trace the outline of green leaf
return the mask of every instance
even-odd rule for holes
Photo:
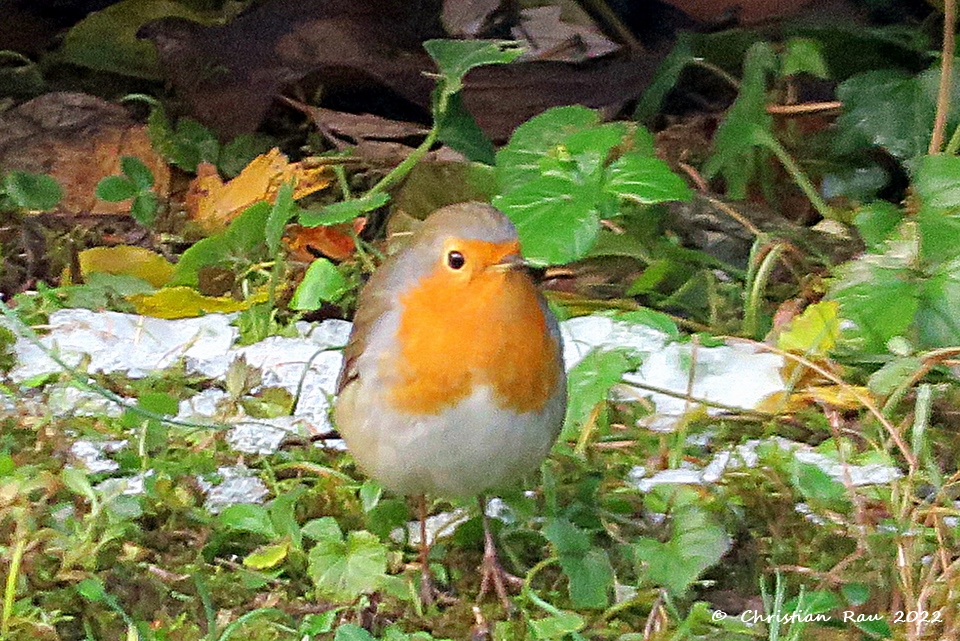
[[[292,184],[286,183],[280,187],[264,226],[264,235],[269,255],[276,255],[279,248],[283,233],[287,224],[299,209],[295,203],[293,197],[294,188]]]
[[[563,638],[572,633],[580,631],[585,627],[586,621],[579,615],[573,612],[562,612],[558,614],[553,614],[542,619],[531,619],[529,622],[530,629],[535,639],[552,640]]]
[[[589,182],[588,176],[600,176],[615,146],[622,144],[627,139],[628,129],[624,122],[612,122],[597,125],[574,131],[563,137],[555,148],[548,151],[540,166],[540,173],[548,174],[554,171],[568,172],[573,176],[583,176],[582,182]]]
[[[363,594],[376,590],[385,576],[387,565],[386,549],[372,533],[365,531],[350,531],[345,540],[333,538],[326,538],[319,540],[309,553],[309,574],[321,596],[350,601]]]
[[[539,265],[561,264],[583,257],[593,244],[599,231],[599,213],[596,200],[589,194],[587,189],[566,177],[551,175],[534,178],[522,186],[494,198],[492,204],[510,218],[516,227],[525,256],[531,263]]]
[[[364,514],[364,527],[384,540],[388,538],[392,531],[405,525],[411,518],[409,507],[402,499],[388,499],[379,499],[377,504]]]
[[[220,144],[214,132],[198,122],[189,118],[181,118],[177,123],[173,136],[170,151],[170,161],[185,171],[196,172],[198,165],[202,162],[216,164],[220,153]]]
[[[3,177],[2,191],[11,199],[16,206],[28,210],[43,211],[50,210],[58,204],[62,197],[62,190],[59,184],[50,176],[22,171],[11,171]]]
[[[257,256],[265,253],[265,225],[271,211],[271,204],[264,202],[259,202],[249,207],[230,223],[229,227],[223,232],[199,241],[183,253],[176,267],[170,286],[182,285],[196,287],[199,282],[199,272],[201,268],[227,263],[232,259],[244,259],[253,262]]]
[[[720,174],[726,179],[728,195],[738,200],[746,198],[746,188],[757,170],[760,163],[766,159],[767,153],[758,151],[756,131],[771,132],[773,121],[766,109],[767,76],[777,67],[776,55],[768,42],[758,42],[750,47],[744,60],[744,70],[740,93],[718,129],[713,141],[713,153],[704,166],[703,173],[708,179]]]
[[[131,203],[130,214],[138,223],[148,227],[152,225],[155,221],[159,204],[158,195],[151,191],[146,191],[138,194]]]
[[[302,281],[298,286],[290,303],[290,308],[299,311],[311,311],[319,308],[322,302],[337,302],[349,289],[349,285],[344,277],[333,263],[327,258],[317,258],[309,267]]]
[[[225,507],[217,516],[217,521],[223,527],[230,530],[250,532],[261,535],[270,540],[276,539],[278,535],[266,509],[260,505],[250,504],[235,504]]]
[[[560,556],[560,564],[569,582],[569,593],[573,607],[600,609],[605,608],[609,603],[614,584],[614,572],[607,551],[601,548],[597,547],[589,550],[581,556]]]
[[[179,410],[179,402],[177,398],[171,394],[164,392],[145,392],[140,394],[137,400],[137,406],[154,413],[162,415],[175,416]]]
[[[575,438],[580,429],[589,418],[598,404],[606,402],[610,389],[620,382],[624,373],[637,369],[640,363],[640,356],[625,348],[612,350],[593,350],[571,369],[568,375],[568,405],[561,438],[568,440]]]
[[[451,94],[456,93],[462,86],[462,79],[471,68],[485,65],[510,63],[524,52],[517,42],[492,40],[454,40],[436,39],[423,42],[424,48],[437,64],[447,84],[446,90]]]
[[[136,185],[130,179],[125,176],[107,176],[100,180],[96,188],[95,193],[97,197],[108,202],[120,202],[135,197],[138,192]]]
[[[871,638],[890,639],[894,637],[887,621],[881,618],[869,619],[862,621],[853,621],[855,627],[869,635]],[[881,615],[872,615],[875,616],[883,616]],[[870,615],[862,615],[865,617]]]
[[[791,473],[791,481],[794,486],[807,500],[827,506],[835,506],[840,503],[846,503],[846,491],[843,485],[834,479],[819,467],[810,463],[806,463],[793,459]]]
[[[917,343],[922,348],[941,348],[960,344],[960,276],[960,258],[946,265],[920,284],[918,306],[914,320],[917,331]]]
[[[648,538],[642,538],[635,544],[634,551],[638,561],[643,564],[640,570],[641,575],[654,584],[665,587],[675,595],[681,595],[708,568],[716,564],[730,547],[730,540],[724,529],[715,524],[706,511],[694,504],[685,504],[676,509],[672,515],[673,532],[669,541],[664,543]]]
[[[541,163],[568,135],[598,125],[600,120],[597,112],[582,106],[567,106],[550,109],[520,125],[514,132],[507,145],[496,153],[496,173],[500,193],[504,194],[523,186],[530,180],[541,176]]]
[[[383,492],[383,487],[376,481],[368,479],[364,482],[359,491],[359,496],[362,506],[364,512],[368,512],[375,508],[379,503]]]
[[[445,144],[466,156],[470,161],[493,165],[495,161],[495,150],[492,142],[484,133],[470,113],[464,107],[460,92],[450,97],[447,108],[439,128],[438,139]]]
[[[917,194],[926,206],[937,208],[955,208],[960,207],[960,160],[957,156],[939,155],[928,155],[920,157],[913,166],[913,184]]]
[[[305,523],[301,531],[306,536],[316,541],[323,540],[341,540],[343,536],[342,532],[336,520],[332,517],[322,517],[317,519],[313,519]]]
[[[800,596],[789,600],[785,603],[783,608],[785,612],[795,612],[799,614],[822,614],[830,612],[838,608],[842,605],[840,600],[834,593],[823,590],[815,590],[817,591],[805,592]]]
[[[920,241],[919,256],[920,263],[929,271],[936,271],[944,265],[960,257],[960,208],[946,209],[940,209],[933,207],[923,206],[914,218],[916,223]]]
[[[78,468],[68,466],[63,468],[61,475],[61,479],[64,485],[72,492],[87,499],[90,503],[95,504],[97,501],[97,495],[90,482],[86,472]]]
[[[841,309],[841,317],[853,322],[843,328],[846,338],[862,342],[862,350],[873,353],[886,353],[886,343],[892,337],[904,334],[911,324],[919,306],[920,290],[913,276],[918,250],[916,237],[887,241],[885,254],[869,254],[841,266],[829,292],[828,299],[839,301]]]
[[[862,583],[846,583],[841,586],[841,592],[849,605],[858,606],[865,604],[869,600],[871,591],[869,585]]]
[[[196,172],[199,162],[216,163],[220,154],[220,144],[215,134],[198,122],[188,118],[180,118],[175,128],[169,121],[161,105],[154,105],[147,120],[147,129],[153,148],[170,162],[185,171]]]
[[[378,192],[373,194],[367,194],[362,197],[329,204],[317,210],[302,210],[297,221],[305,227],[327,226],[349,222],[364,213],[380,208],[389,201],[389,195]]]
[[[844,110],[836,124],[838,134],[834,140],[836,152],[849,153],[873,146],[881,147],[898,159],[907,160],[927,153],[936,111],[936,99],[940,70],[938,65],[916,76],[908,76],[893,70],[871,71],[854,76],[843,82],[837,89],[838,98],[844,103]],[[960,70],[955,68],[947,129],[951,132],[958,124],[957,106],[960,102]]]
[[[107,596],[103,582],[98,578],[87,578],[81,580],[76,587],[77,592],[84,598],[93,603],[99,603],[104,602]]]
[[[681,334],[676,322],[667,314],[646,308],[642,308],[637,310],[626,312],[622,312],[615,315],[616,319],[652,328],[667,334],[670,339],[675,340],[680,340]]]
[[[669,201],[681,200],[685,201],[691,199],[692,193],[684,180],[672,172],[666,163],[655,157],[647,157],[636,154],[627,154],[614,161],[607,170],[608,177],[603,188],[608,192],[622,198],[643,204],[652,204]]]
[[[273,568],[281,564],[286,559],[289,552],[290,546],[289,542],[285,542],[267,545],[258,547],[255,551],[247,555],[243,560],[243,566],[256,570],[265,570]]]
[[[302,534],[300,526],[296,518],[295,510],[297,502],[306,491],[304,487],[298,486],[280,494],[271,502],[268,510],[273,526],[279,536],[289,537],[292,544],[296,549],[302,549]]]
[[[868,389],[879,396],[887,396],[912,379],[923,366],[924,360],[916,355],[893,359],[871,375],[868,380]]]
[[[822,79],[830,78],[827,66],[822,54],[820,43],[814,39],[794,37],[787,40],[785,50],[782,55],[781,70],[781,76],[795,76],[803,72]]]
[[[682,30],[678,35],[672,50],[660,64],[647,88],[639,100],[633,115],[634,119],[642,122],[646,122],[660,111],[663,101],[679,80],[680,75],[687,66],[697,60],[693,47],[692,34]]]
[[[882,251],[882,245],[891,235],[903,218],[903,212],[895,205],[886,201],[875,201],[860,208],[854,218],[854,223],[868,248],[873,251]]]
[[[154,177],[152,171],[145,165],[141,159],[133,156],[122,156],[120,160],[120,165],[122,173],[131,180],[139,191],[150,189],[154,184]]]
[[[378,641],[367,630],[355,624],[349,623],[338,626],[333,641]]]

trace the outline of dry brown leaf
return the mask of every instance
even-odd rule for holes
[[[366,218],[356,218],[352,223],[331,226],[304,227],[297,225],[291,225],[288,230],[289,236],[285,238],[290,252],[290,257],[293,261],[307,263],[322,255],[338,261],[346,259],[354,253],[355,245],[350,229],[355,234],[359,234],[365,226]]]
[[[153,190],[162,198],[166,198],[169,192],[170,174],[167,164],[152,148],[145,127],[134,122],[123,107],[82,93],[56,92],[40,96],[0,115],[0,166],[9,171],[14,169],[49,174],[59,183],[63,191],[63,199],[55,211],[62,214],[129,214],[130,201],[116,203],[98,200],[95,195],[96,186],[103,177],[121,174],[120,159],[124,156],[138,157],[149,168],[154,177]]]
[[[232,219],[249,206],[263,200],[272,202],[281,186],[288,183],[294,184],[294,198],[298,199],[329,186],[334,174],[327,166],[314,166],[307,163],[290,163],[285,155],[275,148],[250,162],[238,176],[224,184],[213,166],[205,163],[199,164],[196,178],[192,181],[185,198],[185,209],[192,220],[196,221],[206,233],[213,234],[222,231]]]

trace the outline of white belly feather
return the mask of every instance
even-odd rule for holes
[[[564,404],[561,396],[555,396],[541,412],[520,414],[510,410],[494,409],[489,387],[478,387],[469,398],[435,416],[415,417],[384,411],[379,391],[370,389],[359,382],[344,389],[337,404],[336,417],[340,431],[351,451],[365,472],[396,492],[407,494],[427,493],[450,497],[478,494],[505,484],[536,468],[550,450],[563,419]],[[358,413],[357,398],[364,398],[363,410]]]

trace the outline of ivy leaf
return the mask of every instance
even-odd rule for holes
[[[567,176],[550,175],[534,178],[521,187],[493,198],[493,205],[505,213],[515,225],[526,257],[531,263],[541,265],[566,263],[582,257],[594,243],[598,233],[600,216],[596,203],[587,190]]]
[[[485,65],[510,63],[524,52],[517,42],[498,40],[458,40],[436,39],[423,42],[424,48],[437,64],[446,83],[446,89],[451,95],[462,89],[462,79],[472,68]]]
[[[590,538],[587,533],[565,519],[553,519],[543,528],[543,535],[555,546],[561,567],[568,580],[568,589],[573,606],[580,608],[603,608],[608,605],[614,579],[613,570],[608,556],[605,550],[591,546]]]
[[[340,600],[351,601],[362,594],[371,592],[377,589],[386,575],[387,563],[386,549],[374,534],[364,530],[348,532],[345,540],[337,533],[330,533],[317,541],[316,545],[310,550],[308,574],[315,584],[320,595]]]
[[[649,538],[642,538],[633,546],[636,557],[641,564],[640,574],[653,584],[665,587],[675,595],[682,595],[693,582],[708,568],[716,564],[730,547],[730,538],[722,528],[715,524],[706,511],[694,504],[686,504],[677,508],[672,515],[673,530],[670,540],[665,543]]]
[[[885,246],[887,250],[884,254],[867,254],[856,260],[842,265],[828,295],[828,300],[839,301],[842,317],[852,322],[852,326],[845,328],[845,337],[862,343],[862,350],[873,353],[885,353],[887,341],[892,337],[904,334],[910,326],[919,307],[919,289],[913,278],[919,247],[915,236],[888,241]]]
[[[834,142],[835,150],[840,153],[850,153],[873,146],[880,147],[895,157],[902,160],[915,158],[927,153],[936,111],[936,96],[940,70],[938,65],[916,76],[909,76],[893,70],[877,70],[856,75],[841,83],[837,90],[837,95],[844,105],[844,110],[836,124],[838,132]],[[954,69],[952,107],[948,120],[948,130],[953,130],[958,122],[956,105],[960,99],[960,70]]]
[[[637,154],[623,155],[613,162],[608,169],[608,176],[603,189],[614,195],[643,204],[652,204],[670,201],[688,201],[691,197],[691,191],[684,180],[672,172],[667,164],[658,158],[642,156]]]
[[[495,148],[490,139],[486,136],[473,117],[464,107],[460,92],[451,96],[438,133],[438,139],[453,149],[460,152],[471,161],[491,165],[495,163]]]
[[[527,181],[541,176],[541,163],[546,156],[570,134],[598,125],[600,116],[593,110],[580,106],[568,106],[551,109],[531,119],[517,127],[506,146],[496,153],[496,171],[498,186],[501,193],[507,193],[523,186]]]

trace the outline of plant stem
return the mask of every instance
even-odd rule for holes
[[[394,183],[406,176],[409,172],[429,151],[438,138],[442,121],[446,113],[449,101],[452,94],[442,81],[434,114],[433,125],[421,144],[400,163],[367,192],[366,197],[382,192]]]
[[[831,208],[821,197],[813,184],[799,166],[779,142],[767,132],[761,129],[756,129],[753,134],[756,143],[769,149],[778,159],[821,216],[826,219],[834,219],[835,217]]]
[[[944,15],[943,40],[941,62],[941,72],[937,97],[937,107],[933,130],[928,150],[928,155],[940,154],[949,111],[952,86],[952,71],[955,49],[956,0],[944,0]]]
[[[6,640],[8,636],[16,592],[16,583],[26,545],[26,536],[21,527],[17,527],[16,541],[10,561],[4,592],[2,616],[0,623],[0,640]]]
[[[745,307],[743,327],[743,333],[752,338],[757,338],[758,323],[760,303],[764,290],[774,266],[779,258],[783,253],[786,246],[782,243],[778,243],[769,251],[760,264],[752,281],[749,285],[748,297]]]

